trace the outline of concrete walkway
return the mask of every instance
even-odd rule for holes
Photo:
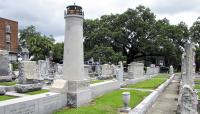
[[[155,103],[152,107],[148,112],[147,114],[176,114],[178,94],[177,93],[178,89],[179,81],[180,76],[178,76],[176,75],[172,81],[161,95],[160,95]]]

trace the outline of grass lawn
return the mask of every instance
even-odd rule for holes
[[[200,79],[195,79],[194,82],[200,84]]]
[[[14,81],[10,82],[0,82],[0,85],[7,86],[11,86],[16,84],[16,82]]]
[[[195,84],[195,89],[200,89],[200,84]]]
[[[160,75],[156,76],[153,78],[146,80],[145,80],[141,82],[139,82],[135,84],[132,84],[125,87],[127,88],[138,88],[151,89],[155,89],[160,85],[167,80],[168,77],[165,77],[166,74],[158,74]]]
[[[14,96],[10,96],[4,95],[0,95],[0,101],[2,101],[12,99],[17,97]]]
[[[123,107],[122,96],[122,92],[126,91],[124,90],[117,90],[110,93],[108,93],[100,97],[99,97],[92,101],[90,105],[77,108],[64,108],[57,111],[52,114],[118,114],[119,109]],[[142,101],[150,92],[146,92],[133,90],[130,90],[131,96],[130,105],[132,108],[134,107]]]
[[[165,79],[169,78],[169,74],[163,74],[165,73],[161,74],[160,74],[152,78],[165,78]]]
[[[90,83],[91,84],[102,82],[106,81],[104,80],[91,80]]]
[[[43,90],[45,89],[41,90],[35,91],[25,93],[25,94],[30,95],[42,94],[43,93],[49,92],[49,90]]]

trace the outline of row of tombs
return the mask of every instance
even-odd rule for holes
[[[0,82],[11,82],[15,81],[17,83],[14,88],[17,92],[22,93],[30,91],[32,91],[40,89],[45,86],[46,87],[50,87],[53,81],[54,80],[63,78],[63,65],[61,64],[56,63],[52,62],[52,60],[48,58],[45,59],[47,60],[30,61],[27,59],[22,60],[18,62],[18,67],[17,69],[13,69],[12,65],[9,61],[8,56],[8,52],[5,50],[0,50],[0,63],[4,65],[0,65]],[[120,81],[124,81],[126,79],[134,79],[138,78],[147,77],[151,75],[158,74],[160,70],[159,66],[155,66],[154,64],[151,64],[151,66],[146,68],[146,72],[144,69],[144,64],[139,62],[133,62],[128,65],[128,71],[124,73],[124,67],[122,62],[118,62],[120,63],[117,65],[112,64],[112,65],[108,64],[98,65],[84,65],[84,69],[85,77],[86,77],[91,80],[101,80],[116,79]],[[5,86],[0,86],[1,94],[5,94],[6,91],[13,91],[13,89],[5,89]]]

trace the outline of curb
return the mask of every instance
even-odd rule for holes
[[[146,114],[148,111],[152,106],[160,95],[171,82],[173,79],[175,75],[173,73],[172,76],[168,79],[156,89],[155,90],[154,92],[153,92],[149,95],[139,104],[133,109],[127,114]]]

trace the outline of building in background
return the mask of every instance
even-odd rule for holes
[[[17,60],[18,44],[18,22],[16,21],[11,20],[3,18],[0,17],[0,49],[3,50],[7,50],[9,53],[9,59],[12,60]]]

